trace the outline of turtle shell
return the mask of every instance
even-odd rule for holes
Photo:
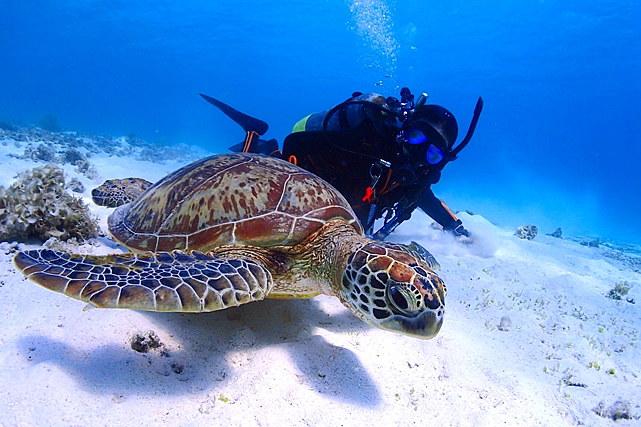
[[[118,208],[109,218],[109,229],[117,240],[134,250],[145,251],[195,250],[206,251],[219,246],[233,244],[263,247],[295,245],[320,228],[330,219],[340,218],[351,224],[361,234],[362,228],[350,206],[343,196],[329,184],[315,175],[290,163],[276,158],[250,154],[229,154],[212,156],[191,164],[169,175],[151,187],[136,201]]]

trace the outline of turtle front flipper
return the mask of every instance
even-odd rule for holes
[[[113,179],[107,180],[100,186],[92,190],[92,199],[98,206],[117,207],[129,203],[135,200],[154,184],[141,178],[126,178],[124,179]]]
[[[72,255],[46,249],[18,252],[14,259],[15,265],[31,280],[49,289],[102,308],[126,308],[138,310],[170,312],[205,312],[219,310],[263,299],[271,290],[273,283],[270,272],[262,265],[252,259],[234,259],[217,257],[202,253],[164,252],[146,255],[124,254],[104,256],[92,256]]]

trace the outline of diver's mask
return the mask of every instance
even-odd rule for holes
[[[408,156],[412,163],[417,164],[421,164],[432,168],[442,165],[448,159],[449,151],[446,144],[441,137],[434,132],[422,127],[408,125],[398,133],[396,139],[402,148],[403,152]]]
[[[479,96],[474,112],[473,117],[465,136],[457,145],[458,125],[452,113],[440,106],[431,104],[426,106],[427,94],[421,94],[415,107],[404,121],[402,129],[396,134],[396,140],[409,161],[419,167],[434,171],[439,171],[449,162],[455,160],[460,152],[469,142],[474,132],[483,107],[483,100]]]

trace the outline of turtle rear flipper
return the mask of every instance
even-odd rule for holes
[[[45,249],[18,252],[14,260],[15,264],[28,278],[49,289],[102,308],[124,308],[151,311],[176,312],[205,312],[219,310],[263,299],[270,292],[273,283],[270,272],[262,265],[250,259],[227,259],[201,253],[163,252],[153,255],[122,254],[105,256],[89,256],[73,255]]]
[[[124,179],[113,179],[107,180],[100,186],[92,190],[92,199],[97,205],[109,207],[117,207],[131,202],[135,200],[154,184],[141,178],[126,178]]]

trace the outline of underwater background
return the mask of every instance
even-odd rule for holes
[[[0,121],[26,125],[47,122],[90,134],[135,135],[160,144],[189,143],[218,153],[242,139],[242,130],[198,97],[199,92],[208,93],[270,123],[269,136],[282,141],[296,121],[312,112],[324,110],[346,99],[355,90],[397,95],[400,86],[409,86],[415,94],[428,91],[429,101],[449,108],[458,119],[460,137],[465,134],[477,96],[484,96],[485,106],[475,137],[456,162],[449,164],[434,191],[455,209],[470,209],[502,225],[536,224],[546,233],[561,225],[564,232],[641,243],[641,3],[636,1],[455,1],[445,2],[374,0],[295,1],[231,0],[204,1],[0,0]]]

